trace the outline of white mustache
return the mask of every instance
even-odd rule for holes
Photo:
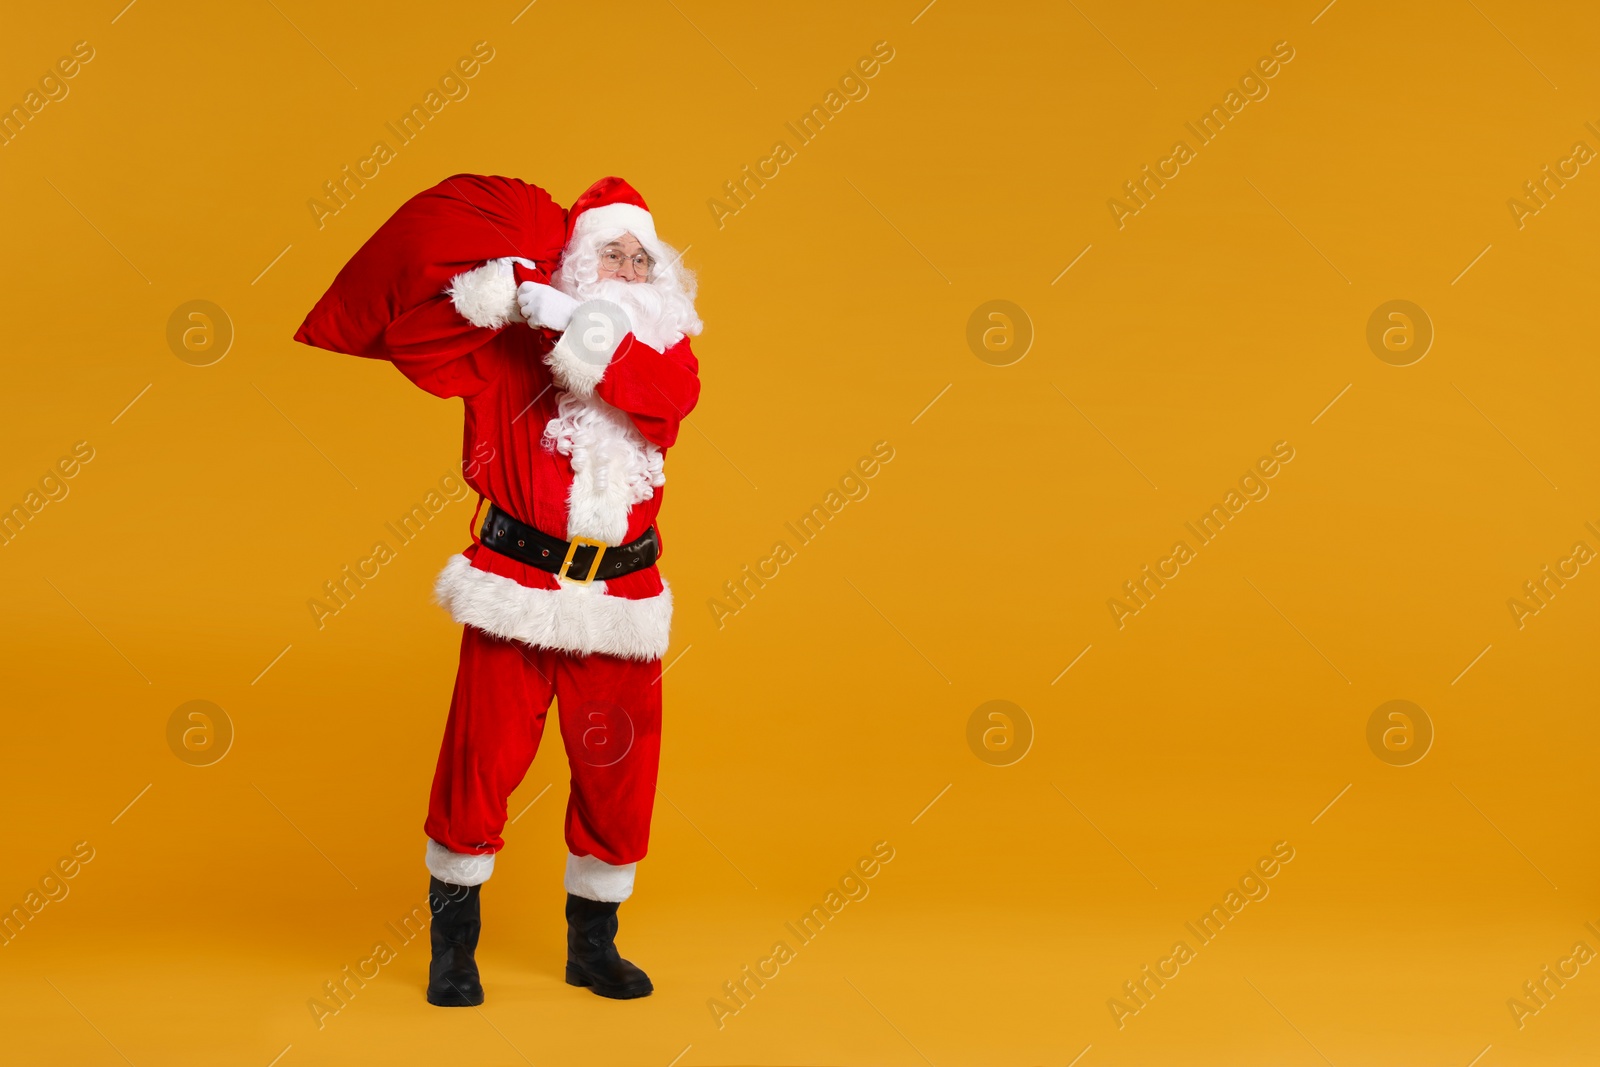
[[[616,279],[598,279],[594,282],[581,287],[576,295],[580,300],[603,299],[617,304],[627,312],[635,335],[653,347],[661,347],[673,340],[683,332],[664,294],[655,282],[628,282]]]

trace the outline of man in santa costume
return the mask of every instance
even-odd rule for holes
[[[435,596],[464,627],[457,675],[424,827],[433,921],[428,1001],[441,1006],[479,1005],[484,999],[475,957],[480,927],[479,890],[493,872],[511,795],[534,758],[553,697],[572,776],[565,820],[568,941],[567,982],[618,1000],[646,996],[654,986],[615,946],[618,907],[633,891],[636,864],[646,853],[660,751],[662,657],[668,646],[673,596],[657,567],[664,543],[655,522],[662,500],[665,455],[699,396],[698,363],[687,338],[700,333],[693,276],[659,237],[643,198],[620,178],[601,179],[564,212],[541,189],[513,179],[459,174],[407,203],[354,257],[296,335],[308,344],[388,360],[429,393],[465,401],[464,476],[482,498],[472,544],[448,562],[436,581]]]

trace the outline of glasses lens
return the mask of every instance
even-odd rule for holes
[[[647,276],[652,265],[652,259],[646,254],[641,252],[632,257],[628,257],[617,251],[609,250],[602,252],[600,259],[602,267],[609,272],[616,272],[621,270],[624,265],[631,262],[634,269],[635,274],[641,277]]]

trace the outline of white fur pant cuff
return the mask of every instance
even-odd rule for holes
[[[564,882],[567,892],[590,900],[619,903],[628,899],[634,887],[636,863],[618,866],[610,865],[592,856],[581,857],[568,853]]]
[[[434,877],[449,884],[468,886],[480,885],[492,875],[495,859],[495,854],[470,854],[453,852],[429,838],[427,845],[425,860],[427,868]]]

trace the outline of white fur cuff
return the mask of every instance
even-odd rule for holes
[[[535,265],[531,261],[518,257],[506,257],[489,261],[478,267],[454,276],[448,291],[456,310],[474,326],[498,329],[511,323],[524,321],[517,299],[517,289],[512,264],[519,263],[532,269]]]
[[[604,300],[589,300],[578,305],[572,312],[570,323],[545,359],[558,386],[580,397],[592,396],[623,339],[632,329],[625,312],[615,304]]]
[[[492,874],[495,858],[494,854],[469,854],[453,852],[429,838],[427,845],[425,860],[427,868],[434,877],[449,884],[468,886],[479,885],[486,881]]]
[[[564,885],[567,892],[590,900],[619,903],[628,899],[634,888],[636,862],[615,867],[592,856],[580,857],[569,853],[565,872]]]
[[[663,578],[662,594],[637,600],[607,595],[602,579],[587,585],[565,581],[555,590],[526,587],[510,578],[474,568],[466,555],[453,555],[435,582],[435,597],[458,623],[474,626],[496,636],[532,645],[580,654],[601,653],[645,661],[660,660],[668,648],[672,610],[671,590]]]

